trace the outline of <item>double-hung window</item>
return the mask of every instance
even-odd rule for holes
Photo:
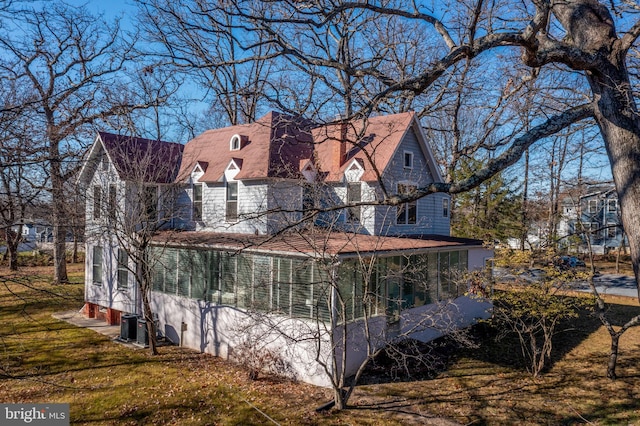
[[[102,201],[102,188],[99,186],[94,186],[93,191],[93,218],[96,219],[100,219],[101,215]]]
[[[352,183],[347,183],[347,204],[353,204],[361,202],[361,186],[360,182],[356,182]],[[347,215],[346,220],[350,223],[359,223],[361,219],[361,206],[352,206],[348,208],[346,213]]]
[[[109,212],[108,210],[109,217],[112,221],[116,219],[116,211],[117,207],[116,200],[117,197],[116,186],[112,184],[110,186],[109,184],[108,199],[108,206]]]
[[[194,221],[198,221],[202,220],[202,210],[203,188],[203,184],[193,184],[193,201],[192,218]]]
[[[92,267],[92,279],[94,284],[99,285],[102,283],[102,271],[103,255],[101,246],[93,246]]]
[[[417,200],[413,200],[405,203],[400,204],[397,208],[397,218],[396,223],[401,225],[416,224],[417,220]],[[404,184],[398,184],[397,188],[398,190],[398,194],[405,195],[410,195],[416,191],[417,187],[416,185]]]
[[[146,220],[150,222],[156,221],[158,217],[157,214],[157,205],[158,201],[157,192],[158,191],[156,186],[151,185],[144,187],[143,199],[146,217]]]
[[[226,220],[229,222],[236,222],[238,219],[238,182],[227,182],[226,197]]]
[[[127,289],[128,287],[129,270],[128,267],[128,254],[126,250],[120,248],[118,249],[117,278],[117,289]]]

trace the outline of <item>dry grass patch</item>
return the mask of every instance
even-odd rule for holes
[[[162,347],[160,356],[152,357],[144,350],[116,343],[90,330],[77,328],[51,317],[52,313],[82,307],[82,264],[71,268],[73,285],[51,286],[47,269],[29,269],[8,281],[0,279],[0,402],[70,402],[73,424],[100,425],[173,424],[185,425],[272,424],[260,411],[282,424],[302,425],[355,424],[359,425],[452,424],[443,417],[462,424],[510,425],[515,424],[640,424],[640,328],[632,329],[623,337],[618,371],[620,379],[612,382],[604,376],[609,340],[608,335],[595,318],[585,314],[567,328],[556,341],[551,370],[535,381],[517,365],[517,349],[510,343],[485,339],[479,349],[459,351],[434,379],[376,384],[358,387],[352,400],[353,410],[317,414],[314,409],[331,398],[328,390],[304,384],[265,378],[251,382],[244,370],[220,359],[175,347]],[[618,322],[640,312],[637,302],[624,298],[612,299],[611,311]],[[7,277],[7,271],[0,269],[0,277]]]

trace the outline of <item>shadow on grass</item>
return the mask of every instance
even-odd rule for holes
[[[526,372],[527,367],[517,335],[509,335],[499,338],[497,330],[490,323],[481,323],[471,328],[468,335],[471,346],[460,345],[455,339],[444,337],[428,343],[407,340],[401,343],[391,351],[384,351],[370,363],[361,380],[361,384],[375,384],[397,382],[406,382],[432,379],[448,369],[451,364],[462,357],[470,358],[490,364]],[[603,325],[590,309],[582,309],[577,317],[558,324],[553,341],[553,348],[550,359],[543,373],[552,368],[555,364],[587,339]],[[619,326],[634,316],[640,314],[640,307],[623,305],[608,305],[608,316],[615,325]],[[468,374],[478,374],[474,369]]]

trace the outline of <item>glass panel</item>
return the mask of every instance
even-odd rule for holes
[[[429,253],[428,255],[427,268],[428,284],[430,299],[434,301],[440,300],[438,268],[438,253]]]
[[[290,259],[279,259],[278,282],[278,286],[277,307],[278,311],[282,312],[290,316],[290,310],[291,302],[290,304],[291,288],[291,273],[292,271]]]
[[[328,272],[325,265],[314,263],[313,272],[314,279],[313,290],[313,296],[315,303],[315,317],[318,321],[325,322],[329,322],[331,318],[330,309],[331,286],[330,284]]]
[[[236,284],[237,294],[236,303],[238,307],[247,308],[251,306],[251,291],[253,278],[252,269],[252,255],[240,254],[235,257],[237,257],[237,277]]]
[[[171,248],[166,248],[164,255],[164,261],[163,263],[165,267],[165,292],[169,294],[176,294],[177,290],[177,260],[178,250]]]
[[[93,249],[93,254],[92,273],[93,283],[98,284],[102,284],[102,247],[94,246]]]
[[[237,210],[238,190],[238,186],[237,182],[227,182],[227,192],[226,221],[236,221],[238,214]]]
[[[101,188],[98,186],[94,186],[93,203],[93,218],[95,219],[99,219],[101,215],[100,216],[101,210]]]
[[[117,282],[118,288],[124,289],[128,288],[128,254],[126,250],[119,248],[118,253]]]
[[[202,196],[203,186],[200,184],[193,184],[193,211],[192,215],[194,220],[202,220]]]
[[[220,303],[220,253],[215,251],[209,253],[208,264],[209,266],[208,271],[209,275],[207,300],[216,303]]]
[[[181,296],[189,297],[189,292],[191,280],[191,272],[193,268],[193,258],[194,252],[190,250],[180,249],[178,252],[179,260],[177,294]]]
[[[441,290],[440,297],[442,299],[446,299],[450,298],[455,297],[455,288],[452,289],[452,278],[450,273],[449,252],[440,252],[439,255],[439,266],[440,286]]]
[[[254,280],[253,284],[254,288],[253,297],[253,308],[267,311],[271,309],[271,285],[272,265],[271,267],[272,258],[263,256],[254,256]]]
[[[337,322],[339,323],[353,320],[353,307],[354,285],[354,265],[353,261],[345,261],[339,266],[338,271],[337,296],[336,305],[338,312]]]
[[[114,220],[116,217],[116,194],[117,196],[116,190],[116,186],[114,185],[109,185],[109,193],[108,195],[109,199],[108,204],[109,202],[109,215],[110,219]]]
[[[309,263],[301,260],[292,260],[292,306],[291,315],[294,317],[298,317],[307,318],[311,317],[311,310],[313,303],[311,299],[311,287],[312,271]]]
[[[146,218],[147,221],[153,221],[157,220],[157,186],[144,186],[144,198]]]
[[[156,247],[152,247],[151,250],[150,262],[152,263],[152,272],[151,270],[153,285],[153,290],[158,291],[164,292],[164,279],[165,269],[162,257],[163,253],[162,249]]]
[[[235,298],[235,286],[236,264],[237,257],[226,253],[221,253],[220,258],[221,277],[220,284],[221,298],[220,303],[224,305],[230,305],[235,306],[236,303]]]
[[[408,207],[407,212],[407,223],[410,224],[416,224],[417,220],[417,201],[413,201],[408,203],[407,202]]]
[[[347,183],[347,203],[357,203],[361,201],[361,185],[358,181],[357,183]],[[347,221],[356,223],[360,222],[361,216],[361,206],[356,206],[354,207],[349,207],[346,212],[347,216]]]
[[[402,275],[401,264],[401,259],[399,256],[395,256],[387,259],[387,277],[386,281],[387,285],[387,311],[388,321],[396,321],[399,319],[400,309],[402,303],[401,292]]]
[[[205,251],[198,250],[196,251],[192,251],[193,258],[192,259],[193,265],[191,277],[191,284],[190,297],[197,299],[204,299],[207,286],[207,281],[206,277],[207,273],[208,257],[208,253]]]

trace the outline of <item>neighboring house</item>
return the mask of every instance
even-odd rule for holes
[[[481,269],[493,253],[479,241],[449,237],[450,200],[447,194],[433,194],[413,201],[397,199],[394,206],[377,202],[396,194],[410,196],[413,190],[443,180],[416,115],[407,113],[369,118],[366,126],[359,122],[323,125],[273,112],[253,123],[206,131],[178,150],[171,144],[99,133],[79,178],[89,196],[87,206],[86,313],[103,316],[116,323],[122,313],[140,313],[140,294],[125,271],[133,268],[116,240],[99,231],[115,208],[134,209],[119,204],[128,202],[132,169],[149,180],[149,187],[170,186],[171,201],[157,194],[153,198],[158,218],[164,219],[163,230],[156,235],[149,256],[153,265],[151,301],[161,332],[173,342],[224,357],[235,357],[248,343],[277,355],[297,379],[326,386],[329,378],[317,360],[339,369],[328,360],[346,350],[346,371],[350,375],[366,355],[363,323],[367,322],[371,343],[376,347],[404,335],[426,342],[453,328],[468,326],[488,314],[489,302],[469,294],[465,280],[459,279],[466,270]],[[147,158],[163,148],[172,155]],[[119,144],[126,144],[133,153],[123,156]],[[162,167],[162,180],[152,173]]]
[[[40,221],[26,220],[22,225],[22,240],[25,242],[36,242],[34,243],[51,242],[52,240],[52,226],[46,222]],[[17,232],[20,226],[13,226],[13,230]]]
[[[559,225],[559,234],[568,237],[574,236],[578,238],[578,249],[583,252],[589,249],[589,244],[594,254],[605,254],[614,249],[627,244],[620,218],[620,208],[616,190],[612,184],[594,184],[586,187],[586,194],[579,197],[578,202],[568,198],[563,201],[563,215]]]

